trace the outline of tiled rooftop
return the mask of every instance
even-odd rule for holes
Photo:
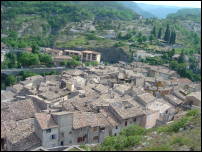
[[[109,123],[102,114],[98,113],[99,114],[88,112],[75,112],[73,115],[73,128],[76,129],[87,127],[93,127],[100,126],[102,127],[111,125]]]
[[[44,113],[37,113],[36,112],[35,117],[39,124],[42,129],[45,129],[58,127],[58,126],[54,120],[53,119],[51,115],[52,114]]]

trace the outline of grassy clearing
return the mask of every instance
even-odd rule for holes
[[[56,42],[56,46],[60,48],[65,47],[77,47],[83,45],[85,45],[87,42],[86,38],[83,36],[79,36],[74,39],[64,42]]]

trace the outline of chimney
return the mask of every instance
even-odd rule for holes
[[[47,111],[49,115],[51,113],[50,104],[47,104]]]

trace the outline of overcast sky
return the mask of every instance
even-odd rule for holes
[[[201,8],[201,1],[135,1],[133,2],[140,3],[150,4],[159,5],[174,6],[185,7],[200,8]]]

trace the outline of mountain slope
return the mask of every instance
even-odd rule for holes
[[[201,9],[199,8],[195,8],[191,9],[192,8],[188,9],[181,9],[179,10],[175,13],[170,14],[166,17],[171,19],[186,20],[190,20],[198,22],[200,22],[201,18]]]
[[[146,11],[139,7],[137,3],[129,1],[123,1],[125,2],[120,2],[118,3],[122,4],[128,8],[136,12],[141,15],[145,18],[149,18],[156,17],[154,15]]]
[[[175,13],[180,9],[182,8],[178,7],[170,6],[154,5],[141,3],[137,3],[138,6],[142,9],[154,15],[155,17],[160,18],[166,18],[167,15],[171,13]]]

